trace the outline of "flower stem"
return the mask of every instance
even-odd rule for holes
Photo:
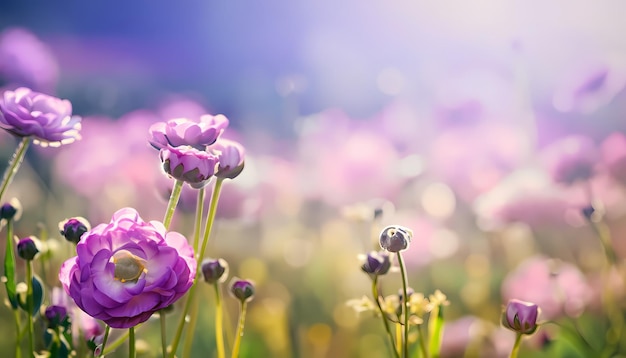
[[[509,358],[517,358],[519,350],[522,334],[520,333],[516,333],[516,337],[515,342],[513,346],[512,350],[509,356]]]
[[[224,358],[225,356],[224,344],[223,331],[223,308],[220,289],[220,283],[216,282],[214,285],[215,291],[215,297],[216,301],[215,310],[216,310],[215,317],[215,332],[216,340],[217,354],[218,358]]]
[[[218,178],[215,184],[212,195],[204,233],[203,237],[202,246],[200,250],[200,253],[197,259],[197,268],[196,272],[200,272],[201,262],[204,256],[206,248],[212,229],[217,209],[217,203],[218,203],[222,185],[224,179]]]
[[[240,313],[236,336],[235,335],[235,340],[231,356],[231,358],[238,358],[239,354],[239,349],[242,336],[243,338],[246,312],[247,306],[247,301],[242,301],[240,308]]]
[[[27,278],[26,276],[27,284],[27,309],[28,325],[29,345],[31,354],[34,358],[35,353],[34,334],[33,313],[34,307],[33,294],[33,284],[32,282],[33,278],[32,261],[27,259],[27,266],[26,264],[27,272]]]
[[[112,343],[107,346],[105,351],[104,346],[103,348],[103,352],[102,354],[103,356],[112,352],[118,347],[122,345],[129,337],[129,331],[126,331]]]
[[[187,331],[183,348],[183,352],[182,357],[191,357],[191,350],[194,337],[195,328],[198,317],[199,304],[198,300],[195,296],[191,303],[190,314],[189,313],[190,320],[188,324]]]
[[[161,338],[161,342],[162,356],[165,357],[167,356],[167,339],[166,328],[165,309],[161,309],[159,312],[160,330]]]
[[[177,179],[173,187],[172,193],[171,193],[163,223],[166,229],[169,229],[173,216],[175,210],[178,203],[182,188],[183,182]]]
[[[129,330],[129,358],[134,358],[136,357],[135,342],[135,334],[134,327],[130,327]]]
[[[444,323],[443,312],[444,307],[443,304],[439,304],[431,311],[428,324],[429,324],[429,335],[430,339],[429,344],[429,348],[428,350],[432,358],[439,358],[440,356],[441,343],[443,332],[443,327]],[[423,337],[420,330],[420,335],[423,342]]]
[[[21,358],[22,356],[21,351],[21,347],[20,342],[22,337],[20,333],[21,332],[20,313],[18,310],[13,310],[15,318],[16,335],[15,352],[15,357],[17,358]]]
[[[408,285],[408,281],[406,269],[403,258],[401,252],[397,252],[398,261],[401,272],[402,277],[403,295],[403,310],[404,315],[403,340],[403,357],[408,358],[408,337],[409,327],[408,323],[409,319],[409,308]]]
[[[427,358],[431,357],[430,356],[426,346],[424,333],[423,335],[422,325],[421,324],[417,326],[417,328],[418,338],[417,338],[419,346],[421,350],[422,357]],[[436,357],[440,356],[438,355],[438,353]]]
[[[104,352],[109,335],[110,331],[110,326],[107,324],[105,328],[105,331],[101,348],[100,352],[99,357],[104,357]]]
[[[4,174],[2,182],[0,189],[0,201],[8,186],[11,182],[14,176],[17,172],[25,156],[26,151],[32,141],[32,137],[24,137],[17,147],[15,152],[9,163],[9,165]]]
[[[378,276],[374,276],[376,277],[372,281],[372,294],[381,315],[384,325],[387,334],[391,345],[391,349],[393,352],[396,358],[400,358],[397,350],[395,346],[394,339],[393,335],[389,326],[389,322],[387,316],[382,307],[379,299],[380,295],[378,291]]]
[[[193,243],[194,253],[198,252],[199,239],[202,232],[201,227],[202,223],[202,219],[204,208],[205,187],[198,189],[198,195],[197,200],[195,220],[194,235],[194,241]]]
[[[196,274],[197,275],[196,280],[187,294],[187,299],[184,306],[181,318],[178,325],[173,342],[172,342],[171,346],[170,357],[174,358],[181,338],[185,323],[185,318],[193,300],[195,295],[195,291],[197,286],[198,278],[201,274],[201,264],[209,237],[210,236],[215,216],[223,179],[222,178],[218,178],[214,187],[204,232],[202,246],[200,250],[200,254],[196,256],[197,261]]]

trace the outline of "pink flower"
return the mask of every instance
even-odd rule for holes
[[[614,132],[607,137],[601,144],[601,151],[604,164],[609,174],[622,184],[626,184],[626,136],[619,132]]]
[[[149,143],[158,150],[166,147],[191,146],[200,150],[204,150],[206,146],[213,144],[227,127],[229,123],[228,119],[223,115],[212,116],[207,114],[200,117],[200,121],[196,122],[186,118],[180,118],[172,119],[166,122],[159,122],[152,125],[149,130],[150,136]]]
[[[598,153],[592,140],[587,137],[574,135],[556,141],[547,147],[543,152],[543,158],[551,175],[555,182],[571,185],[575,182],[589,180],[595,173],[595,167],[598,160]]]
[[[576,317],[581,314],[591,298],[591,290],[583,275],[577,267],[571,264],[549,259],[542,256],[536,256],[528,259],[522,263],[513,271],[508,274],[502,285],[503,300],[517,299],[534,303],[542,308],[542,317],[549,320],[558,318],[564,315]]]
[[[214,174],[218,163],[218,158],[214,155],[205,151],[199,150],[189,146],[181,146],[177,147],[166,147],[160,150],[160,157],[163,164],[164,171],[175,179],[183,181],[195,188],[200,188],[206,185]]]

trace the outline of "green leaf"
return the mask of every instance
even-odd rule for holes
[[[32,279],[33,291],[33,309],[30,315],[34,316],[38,313],[41,306],[43,302],[44,295],[44,291],[42,283],[40,279],[35,275],[34,275]],[[18,301],[19,305],[24,311],[28,312],[27,303],[27,295],[24,291],[19,297]]]
[[[15,255],[13,247],[13,223],[10,219],[7,224],[7,234],[5,255],[4,262],[4,274],[3,281],[4,281],[8,297],[12,307],[14,310],[18,308],[18,304],[16,284],[15,273]]]

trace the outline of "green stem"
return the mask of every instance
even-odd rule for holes
[[[11,182],[14,176],[17,172],[25,156],[25,154],[29,146],[32,141],[32,137],[23,137],[9,163],[9,165],[4,174],[0,190],[0,200],[1,200],[8,186]]]
[[[388,336],[390,342],[391,348],[396,358],[400,358],[396,346],[395,348],[394,338],[389,325],[389,321],[387,318],[387,316],[382,307],[379,300],[380,295],[378,291],[378,276],[375,276],[372,282],[372,294],[382,318],[384,325],[385,330]]]
[[[223,308],[220,289],[220,283],[216,282],[214,285],[215,289],[215,296],[216,302],[215,311],[216,309],[215,318],[215,332],[216,340],[217,354],[218,358],[224,358],[225,356],[224,344],[223,331]]]
[[[199,188],[198,193],[196,211],[195,217],[194,236],[194,244],[193,242],[194,253],[198,251],[199,240],[201,233],[202,218],[204,209],[205,188],[204,187],[200,189]]]
[[[21,327],[20,312],[17,310],[13,310],[14,315],[15,319],[16,334],[15,351],[15,356],[16,358],[20,358],[22,357],[21,350],[21,343],[20,345],[21,337]]]
[[[32,358],[35,356],[34,330],[33,317],[34,304],[33,298],[33,286],[32,282],[33,278],[32,261],[27,259],[27,266],[26,264],[27,272],[27,278],[26,276],[27,283],[27,310],[28,326],[29,346]]]
[[[239,351],[241,340],[243,336],[244,332],[245,316],[246,316],[247,302],[243,300],[240,307],[240,313],[239,322],[237,327],[237,331],[233,348],[231,358],[237,358],[239,355]]]
[[[195,291],[197,286],[198,278],[201,274],[201,265],[208,240],[210,236],[215,216],[223,179],[222,178],[218,178],[214,187],[204,232],[202,246],[199,255],[196,256],[197,263],[196,272],[196,281],[189,290],[182,314],[175,335],[174,339],[171,345],[170,357],[174,357],[180,341],[185,324],[185,318],[193,300],[195,295]]]
[[[409,309],[408,284],[408,279],[406,269],[403,258],[401,252],[397,252],[398,261],[401,272],[402,277],[403,295],[403,310],[404,315],[403,340],[403,357],[408,358],[408,350],[409,314],[410,314]]]
[[[519,350],[522,334],[520,333],[516,333],[516,337],[515,342],[513,346],[512,350],[509,356],[509,358],[517,358]]]
[[[159,312],[160,330],[161,337],[161,341],[162,357],[166,357],[167,355],[167,339],[166,328],[165,309],[161,309]]]
[[[191,357],[191,353],[192,345],[194,338],[195,327],[197,322],[198,317],[199,305],[198,299],[195,296],[191,303],[190,314],[190,320],[188,324],[187,331],[183,348],[183,352],[182,357]]]
[[[165,226],[166,230],[169,229],[176,207],[178,203],[184,181],[176,180],[170,197],[163,222],[164,227]]]
[[[200,272],[201,262],[204,256],[206,248],[212,229],[217,209],[217,205],[218,203],[222,185],[224,178],[218,178],[215,184],[212,195],[209,210],[205,227],[205,231],[203,237],[202,246],[200,250],[200,253],[197,259],[197,272]]]
[[[128,331],[129,331],[129,353],[128,357],[130,358],[134,358],[136,357],[135,340],[135,334],[134,327],[130,327]]]
[[[124,343],[129,337],[129,332],[128,330],[119,337],[112,343],[107,346],[105,350],[103,346],[103,350],[102,356],[109,354]]]
[[[106,325],[102,344],[100,352],[99,357],[104,357],[104,353],[107,341],[109,336],[110,330],[110,326],[108,325]]]

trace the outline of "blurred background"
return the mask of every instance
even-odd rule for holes
[[[242,357],[376,357],[386,355],[382,326],[371,314],[358,315],[345,302],[369,293],[369,278],[361,272],[357,255],[376,249],[378,232],[388,224],[405,225],[416,233],[406,257],[411,287],[427,295],[440,288],[449,298],[444,356],[507,356],[515,334],[499,329],[500,306],[512,297],[542,302],[547,318],[574,317],[601,326],[597,278],[603,263],[602,249],[580,211],[592,202],[603,211],[619,256],[626,254],[624,231],[626,168],[626,43],[623,20],[626,4],[618,0],[498,1],[327,1],[188,1],[181,3],[141,0],[100,2],[4,0],[0,6],[0,84],[3,90],[24,86],[71,100],[75,114],[84,116],[81,141],[63,147],[32,149],[6,197],[18,196],[26,212],[17,227],[19,237],[46,230],[61,263],[71,249],[56,233],[57,222],[71,216],[85,216],[93,224],[108,222],[112,213],[123,206],[135,206],[145,219],[162,219],[172,183],[161,171],[157,152],[147,145],[147,130],[152,123],[178,117],[196,118],[205,113],[225,114],[232,122],[225,136],[242,142],[247,149],[246,170],[224,186],[209,255],[228,259],[233,274],[257,281],[259,294],[250,306]],[[212,305],[203,306],[194,346],[197,355],[213,351]],[[189,236],[192,231],[194,192],[186,187],[173,227]],[[578,356],[570,343],[558,341],[536,354],[541,342],[531,342],[521,351],[528,356]],[[158,324],[145,327],[146,356],[157,356]],[[0,132],[0,163],[7,163],[18,141]],[[396,293],[401,278],[394,273],[382,281],[385,294]],[[566,291],[576,302],[565,302],[561,290]],[[556,285],[549,277],[556,275],[564,280]],[[560,336],[547,328],[548,339]],[[205,300],[214,302],[208,287]],[[48,285],[58,285],[50,274]]]

